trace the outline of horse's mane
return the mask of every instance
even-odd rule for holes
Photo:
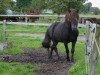
[[[69,22],[71,19],[76,18],[78,20],[79,20],[79,16],[78,12],[74,9],[71,9],[67,11],[65,15],[65,22]]]

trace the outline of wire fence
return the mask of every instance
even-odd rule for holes
[[[30,26],[42,26],[48,27],[49,26],[54,22],[57,21],[63,22],[64,20],[64,15],[0,15],[0,21],[1,19],[0,23],[3,24],[2,29],[2,35],[3,47],[5,48],[7,45],[6,40],[7,42],[7,39],[19,38],[15,35],[14,34],[14,33],[19,32],[24,33],[28,32],[27,33],[34,33],[36,32],[32,30]],[[14,25],[16,25],[23,26],[22,29],[20,29],[19,30],[17,26],[14,27]],[[84,24],[80,24],[77,26],[81,27],[85,27],[85,25]],[[10,26],[14,29],[9,30],[9,28],[6,28],[10,25],[13,25],[13,26]],[[24,35],[24,39],[33,39],[33,37],[28,38],[25,36]],[[46,29],[43,30],[39,33],[43,32],[42,33],[46,31]],[[25,26],[29,26],[30,27],[28,27],[25,29],[23,29],[25,27]],[[38,30],[35,31],[39,31],[40,27]],[[44,36],[40,36],[38,37],[42,37]],[[34,20],[33,22],[31,21]],[[6,19],[6,23],[5,21]],[[27,34],[29,35],[31,34]]]
[[[6,36],[7,34],[7,32],[18,32],[16,31],[20,32],[24,31],[22,32],[29,32],[31,31],[27,29],[25,30],[15,30],[17,28],[14,28],[14,30],[8,30],[6,29],[6,25],[8,24],[12,24],[25,25],[23,26],[28,25],[43,26],[50,26],[52,22],[59,21],[64,21],[64,15],[60,16],[56,15],[51,16],[53,15],[14,15],[9,17],[17,17],[20,19],[18,20],[23,20],[23,16],[24,17],[24,21],[20,22],[13,22],[12,23],[12,19],[8,21],[11,21],[11,22],[6,22],[6,21],[5,19],[2,23],[1,21],[0,23],[3,24],[2,33],[2,37],[3,45],[2,49],[6,49],[7,45],[7,38],[11,39],[14,38],[19,38],[19,42],[18,40],[16,41],[17,40],[13,40],[20,45],[25,44],[25,45],[23,46],[28,45],[26,44],[25,43],[26,40],[24,40],[24,43],[21,42],[22,39],[28,39],[29,41],[29,38],[31,42],[33,38],[34,37],[27,38],[27,36],[23,38],[22,36],[21,38],[16,36],[10,37]],[[98,59],[98,51],[100,55],[99,49],[100,51],[99,47],[100,43],[100,33],[99,35],[100,31],[100,27],[99,26],[95,24],[91,24],[90,22],[85,23],[87,24],[86,27],[87,25],[86,29],[87,27],[86,42],[86,49],[85,53],[86,51],[86,57],[85,55],[86,61],[86,71],[87,75],[95,75],[95,70]],[[35,20],[34,23],[30,23],[31,18],[32,19],[31,17],[39,17],[39,20]],[[0,15],[0,17],[8,17],[10,16],[4,15]],[[42,40],[37,39],[37,37],[36,37],[35,41],[36,40],[40,42]],[[39,43],[35,44],[37,43],[33,44],[33,43],[31,44],[36,45],[37,45],[38,47]],[[28,44],[31,45],[29,42]],[[39,37],[41,37],[40,35]],[[30,45],[29,47],[31,47]],[[48,18],[45,18],[46,17]],[[47,21],[44,21],[45,20]]]

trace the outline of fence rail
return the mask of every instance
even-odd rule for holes
[[[14,17],[19,18],[24,18],[25,20],[23,21],[27,23],[28,22],[28,18],[41,17],[55,17],[61,21],[63,21],[65,16],[66,15],[0,15],[1,19],[3,17],[4,18],[9,17],[10,18]],[[91,17],[91,15],[89,16],[84,16],[80,15],[80,18],[92,18],[95,17],[95,18],[98,17],[100,18],[100,16],[96,15],[98,16],[93,16]]]
[[[5,17],[53,17],[51,16],[60,17],[64,17],[66,15],[0,15],[0,16]],[[91,15],[80,15],[80,17],[83,17],[88,18],[86,17],[91,18]],[[96,15],[93,15],[92,18],[95,17],[96,18],[100,16]]]
[[[56,21],[60,22],[59,21],[61,22],[65,20],[64,19],[65,15],[0,15],[0,17],[5,17],[3,18],[7,17],[11,18],[9,17],[18,17],[16,18],[20,17],[24,17],[25,19],[25,21],[23,22],[11,22],[7,21],[7,24],[22,25],[25,26],[25,25],[29,25],[40,26],[49,26],[54,22]],[[46,23],[38,22],[40,23],[36,22],[28,22],[28,18],[31,17],[44,17],[49,18],[49,17],[53,18],[51,17],[56,17],[55,21],[54,19],[52,23],[51,21],[51,23],[47,22],[48,23],[44,22]],[[81,23],[80,24],[79,22],[78,27],[84,27],[85,29],[85,25]],[[82,16],[79,18],[86,18],[86,16]],[[1,22],[0,20],[0,24],[3,24],[2,20]],[[47,20],[46,18],[45,20]],[[51,20],[52,19],[50,19],[50,20]],[[83,19],[83,21],[84,21],[84,20]]]
[[[29,18],[39,17],[37,18],[44,17],[52,17],[63,18],[65,16],[63,15],[0,15],[0,17],[5,18],[9,17],[7,18],[14,18],[12,17],[16,18],[14,17],[21,19],[19,18],[24,18],[24,20],[27,24]]]
[[[49,26],[53,23],[32,23],[20,22],[7,22],[7,24],[19,25],[23,25],[23,26],[27,25],[40,26]],[[1,22],[0,22],[1,25],[3,23]]]

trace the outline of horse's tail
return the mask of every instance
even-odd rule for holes
[[[50,46],[51,40],[50,35],[48,31],[48,29],[45,35],[45,37],[42,43],[42,46],[45,48],[49,48]]]

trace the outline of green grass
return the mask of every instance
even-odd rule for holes
[[[14,37],[12,38],[8,38],[7,42],[9,43],[13,43],[11,44],[12,46],[10,48],[8,44],[9,49],[8,47],[7,50],[0,51],[2,52],[10,54],[22,54],[23,52],[23,48],[37,48],[41,47],[41,45],[42,39],[30,37]]]
[[[80,17],[89,17],[96,18],[100,18],[100,15],[96,15],[90,14],[80,14]]]
[[[7,27],[6,27],[9,32],[14,31],[12,32],[17,32],[30,33],[44,33],[46,31],[47,27],[43,26],[24,26],[12,25],[7,25]]]
[[[42,26],[25,26],[11,25],[6,25],[7,27],[6,28],[8,37],[10,34],[12,35],[16,33],[38,33],[36,34],[41,33],[45,33],[48,27]],[[79,28],[80,33],[82,36],[85,32],[85,28]],[[0,34],[1,34],[2,29],[2,25],[0,25],[0,31],[1,29]]]
[[[0,25],[0,41],[2,41],[2,25]]]
[[[74,65],[73,65],[69,71],[69,75],[85,75],[86,73],[85,60],[85,50],[84,46],[85,48],[84,43],[82,43],[78,42],[76,45],[75,57],[76,61]]]
[[[36,75],[36,72],[40,69],[38,68],[40,67],[35,64],[34,65],[32,64],[23,64],[15,62],[11,63],[4,62],[0,62],[0,75]]]
[[[84,28],[79,28],[79,35],[85,35],[86,31],[86,29]]]
[[[96,66],[96,75],[100,75],[100,54],[98,57],[98,62]],[[99,48],[100,50],[100,47]]]

